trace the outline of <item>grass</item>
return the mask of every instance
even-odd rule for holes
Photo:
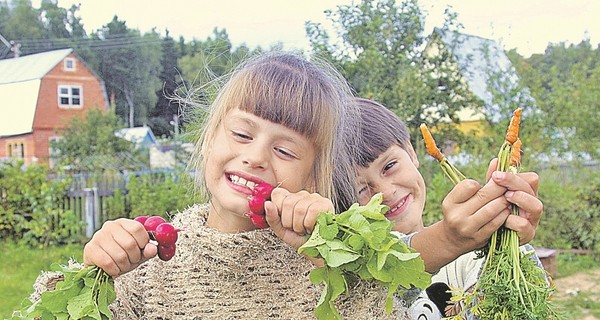
[[[71,257],[82,262],[83,245],[79,244],[73,244],[57,247],[52,247],[44,249],[32,249],[28,247],[9,242],[0,242],[0,285],[0,319],[5,319],[11,316],[12,311],[19,309],[21,302],[29,296],[33,291],[33,285],[40,272],[44,270],[49,270],[51,264],[55,263],[66,264]]]
[[[555,304],[559,307],[566,319],[583,319],[588,316],[593,316],[600,319],[600,293],[596,292],[589,292],[581,291],[575,295],[569,296],[565,299],[557,300]],[[598,264],[600,256],[596,255],[580,255],[565,253],[561,253],[557,255],[558,269],[558,274],[557,279],[565,278],[580,272],[590,271],[598,269]]]

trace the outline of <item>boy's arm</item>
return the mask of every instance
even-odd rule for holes
[[[486,185],[482,187],[475,181],[467,179],[457,184],[444,200],[443,204],[444,218],[440,221],[426,228],[412,237],[411,246],[420,252],[426,266],[426,270],[430,272],[436,272],[442,267],[465,253],[478,249],[484,246],[493,232],[503,225],[518,232],[522,244],[529,242],[533,237],[542,212],[543,206],[537,195],[538,176],[534,173],[515,174],[495,172],[491,170],[489,174],[490,179]],[[509,203],[517,204],[521,210],[519,216],[510,215]],[[494,167],[492,162],[490,168]]]

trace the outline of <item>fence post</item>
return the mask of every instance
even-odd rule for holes
[[[94,188],[86,188],[83,190],[85,195],[85,211],[86,233],[86,237],[91,238],[99,226],[99,202],[97,188],[93,187]]]

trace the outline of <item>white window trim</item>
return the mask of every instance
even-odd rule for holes
[[[58,101],[58,106],[62,108],[82,108],[83,106],[83,90],[82,86],[78,85],[59,85],[57,89]],[[79,89],[79,104],[75,106],[72,102],[73,98],[72,91],[73,87]],[[69,103],[67,104],[63,104],[61,100],[62,97],[67,97],[69,101]],[[61,93],[61,89],[65,88],[69,91],[68,92],[67,96]]]
[[[65,71],[75,71],[77,67],[76,66],[76,59],[72,58],[65,58],[64,61],[63,67]],[[71,62],[72,67],[68,67],[68,63]]]

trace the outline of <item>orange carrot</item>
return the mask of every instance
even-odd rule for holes
[[[522,108],[517,108],[513,113],[513,115],[510,121],[505,140],[510,143],[512,144],[516,142],[518,138],[519,134],[519,129],[521,116],[522,112]]]
[[[444,158],[443,154],[441,153],[434,140],[431,133],[425,124],[421,124],[420,127],[421,132],[424,139],[425,145],[428,153],[438,161],[442,161]]]
[[[512,147],[511,154],[510,162],[511,166],[518,166],[520,165],[521,153],[522,142],[518,137],[517,140],[513,143]]]

